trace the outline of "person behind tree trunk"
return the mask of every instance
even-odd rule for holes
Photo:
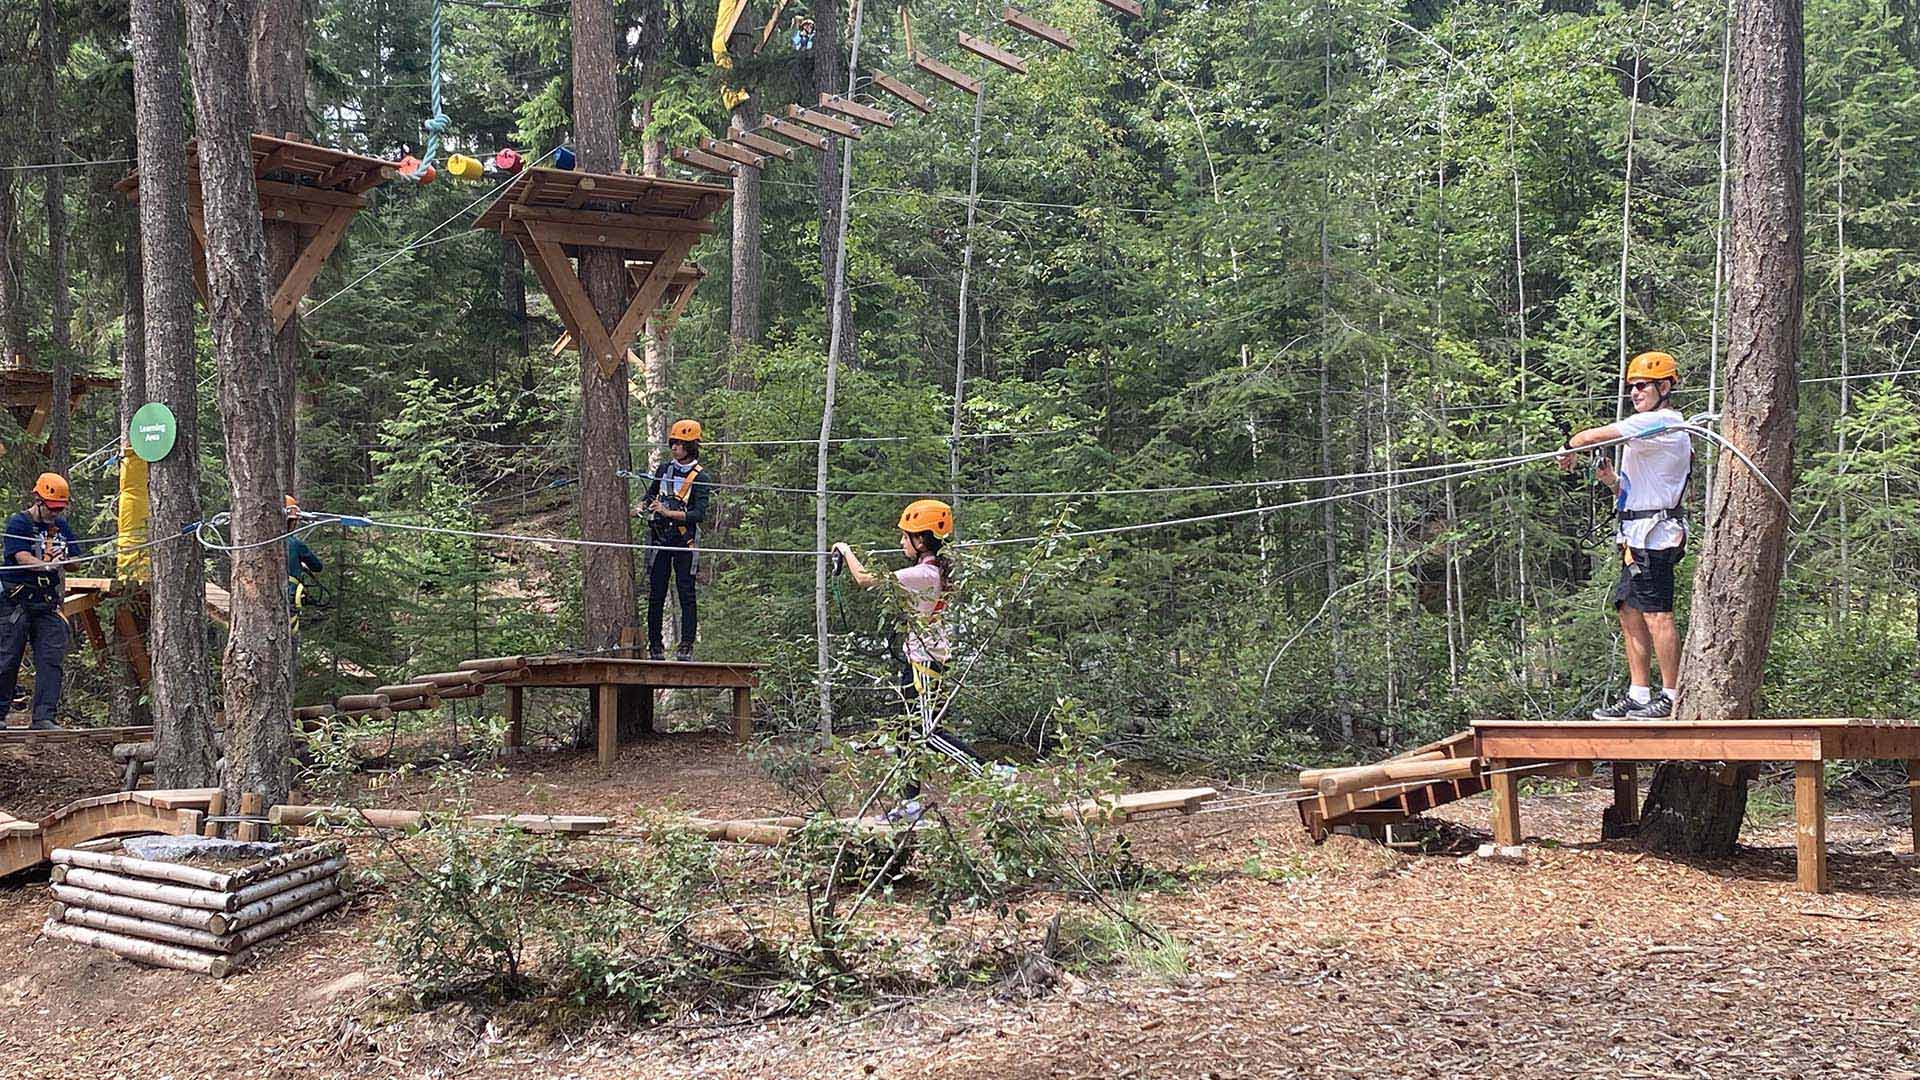
[[[1596,459],[1595,477],[1616,494],[1616,539],[1621,555],[1620,575],[1612,596],[1621,627],[1631,683],[1625,696],[1592,712],[1593,719],[1669,719],[1674,711],[1681,643],[1673,612],[1676,568],[1684,554],[1687,532],[1681,508],[1692,465],[1692,444],[1688,433],[1678,427],[1685,419],[1667,403],[1680,377],[1675,359],[1665,352],[1645,352],[1631,359],[1626,383],[1635,413],[1611,425],[1578,431],[1568,441],[1569,452],[1557,459],[1562,469],[1572,469],[1577,449],[1624,438],[1617,471],[1603,451]],[[1657,655],[1664,689],[1652,692],[1651,659]]]
[[[37,730],[58,730],[55,720],[60,700],[64,662],[70,638],[69,628],[61,612],[65,583],[65,569],[84,552],[64,516],[70,497],[68,481],[56,473],[41,473],[34,486],[30,506],[7,520],[3,547],[4,567],[0,567],[0,703],[13,701],[24,654],[31,643],[35,674],[30,726]]]
[[[288,594],[291,636],[290,685],[297,687],[299,670],[299,650],[301,630],[301,615],[310,573],[316,574],[324,570],[323,562],[305,541],[293,531],[298,527],[301,512],[295,496],[287,494],[284,501],[288,533],[285,544],[288,570]]]
[[[680,611],[676,661],[691,661],[697,633],[696,573],[698,528],[707,516],[710,499],[710,486],[699,479],[702,427],[696,420],[682,419],[671,426],[668,439],[669,457],[653,471],[639,511],[648,514],[648,638],[650,659],[664,660],[663,617],[669,579],[675,579]]]
[[[899,689],[911,712],[918,713],[920,737],[933,749],[958,762],[975,775],[985,768],[983,759],[958,736],[938,723],[940,705],[937,691],[951,660],[951,639],[945,619],[948,594],[953,590],[953,562],[941,550],[954,528],[952,508],[940,500],[922,499],[908,505],[899,517],[900,546],[910,565],[886,577],[869,572],[846,542],[836,543],[832,548],[855,583],[864,589],[893,584],[907,616],[899,657]],[[920,815],[918,782],[910,779],[904,791],[909,801],[888,816],[915,820]]]

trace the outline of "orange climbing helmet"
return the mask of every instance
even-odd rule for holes
[[[672,425],[669,432],[669,441],[698,442],[702,439],[703,430],[701,425],[698,421],[690,419],[682,419]]]
[[[1649,351],[1636,355],[1629,363],[1626,374],[1626,380],[1630,382],[1638,380],[1678,380],[1679,374],[1677,363],[1669,353],[1658,351]]]
[[[953,535],[954,519],[952,508],[944,502],[934,499],[921,499],[909,504],[901,513],[898,524],[900,530],[911,533],[928,532],[943,541]]]
[[[66,508],[70,499],[70,489],[68,481],[58,473],[46,472],[39,475],[34,487],[34,494],[51,509],[58,510]]]
[[[284,510],[287,516],[291,517],[296,516],[300,513],[300,508],[296,498],[291,494],[284,495]]]

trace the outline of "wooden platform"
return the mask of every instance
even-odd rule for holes
[[[716,228],[709,218],[732,198],[729,187],[660,178],[531,167],[515,178],[475,221],[473,228],[497,233],[518,243],[566,328],[568,337],[594,357],[605,376],[616,371],[638,331],[662,302],[696,243]],[[612,250],[630,264],[645,264],[649,269],[631,287],[625,312],[610,326],[593,307],[572,261],[588,250]]]
[[[299,226],[303,247],[270,298],[270,311],[276,331],[285,327],[358,211],[368,205],[363,193],[399,175],[396,163],[290,139],[256,133],[251,135],[250,148],[263,224]],[[187,146],[188,210],[196,292],[205,304],[208,300],[205,255],[206,235],[197,146],[192,140]],[[139,177],[137,169],[113,185],[133,202],[138,200]]]
[[[729,689],[733,695],[733,729],[736,740],[743,742],[752,735],[751,695],[764,664],[662,661],[616,656],[511,657],[511,665],[500,659],[480,659],[461,663],[462,670],[489,671],[488,685],[505,686],[508,692],[508,729],[506,747],[509,753],[522,748],[524,733],[524,691],[529,688],[569,688],[590,690],[596,719],[598,758],[603,766],[611,766],[617,751],[622,688],[646,690],[638,695],[639,720],[645,729],[654,730],[654,689]]]
[[[1789,718],[1715,721],[1588,721],[1557,723],[1482,721],[1473,724],[1476,749],[1493,777],[1495,842],[1514,845],[1521,841],[1518,794],[1519,771],[1502,771],[1529,760],[1552,759],[1606,760],[1613,762],[1616,805],[1609,818],[1629,824],[1637,822],[1635,763],[1666,761],[1735,762],[1792,761],[1795,765],[1796,844],[1799,888],[1809,892],[1828,892],[1825,829],[1824,762],[1842,759],[1894,759],[1906,761],[1909,776],[1920,776],[1920,725],[1905,721],[1841,718]],[[1915,849],[1920,851],[1920,788],[1908,786]]]
[[[24,366],[0,365],[0,407],[6,408],[22,428],[29,443],[38,443],[43,437],[53,409],[54,385],[51,373]],[[78,409],[83,399],[93,391],[116,391],[118,379],[75,374],[69,379],[71,409]]]

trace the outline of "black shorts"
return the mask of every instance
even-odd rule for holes
[[[1617,611],[1623,604],[1643,613],[1671,613],[1674,609],[1676,568],[1684,556],[1684,545],[1677,547],[1651,550],[1632,548],[1632,563],[1622,561],[1619,579],[1613,594],[1613,606]]]

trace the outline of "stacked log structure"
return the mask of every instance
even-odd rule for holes
[[[50,938],[103,949],[142,963],[223,977],[245,966],[259,946],[277,939],[346,903],[339,876],[348,863],[343,844],[320,843],[298,846],[231,870],[186,863],[137,858],[122,854],[72,849],[54,850],[51,891],[54,901],[42,934]]]

